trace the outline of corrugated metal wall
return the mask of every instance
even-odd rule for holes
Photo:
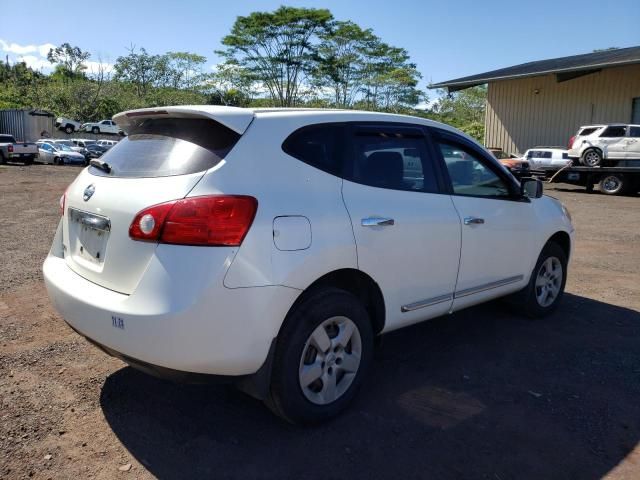
[[[550,75],[514,80],[497,81],[489,84],[485,122],[485,145],[491,147],[499,147],[506,151],[523,153],[526,149],[537,146],[566,146],[569,138],[577,132],[578,126],[595,123],[631,122],[633,98],[640,97],[640,64],[613,68],[557,84],[555,75]]]
[[[33,142],[40,138],[42,132],[46,132],[50,135],[54,132],[54,128],[55,119],[51,116],[37,114],[33,116],[32,110],[10,109],[5,110],[0,110],[0,133],[13,135],[19,141]]]

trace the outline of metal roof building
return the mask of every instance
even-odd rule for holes
[[[485,145],[502,148],[506,151],[523,153],[527,148],[544,145],[565,145],[569,137],[575,133],[579,126],[594,123],[640,123],[640,46],[639,46],[531,62],[433,84],[429,88],[446,88],[450,93],[481,84],[489,84],[485,117]]]

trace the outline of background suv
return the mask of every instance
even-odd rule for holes
[[[582,165],[593,167],[602,165],[603,161],[611,160],[640,159],[640,125],[614,124],[610,125],[596,125],[580,127],[578,133],[569,140],[568,149],[568,154],[570,158],[579,160]]]
[[[531,179],[520,184],[486,149],[464,134],[448,126],[419,118],[367,112],[293,109],[242,109],[229,107],[181,106],[121,113],[114,118],[129,135],[78,175],[61,199],[61,220],[43,270],[48,293],[66,322],[105,351],[149,373],[200,381],[214,377],[235,382],[241,389],[265,401],[274,412],[292,422],[316,422],[337,414],[352,400],[370,367],[375,336],[509,294],[527,315],[542,316],[556,308],[564,291],[573,230],[568,212],[557,200],[541,196],[541,182]]]
[[[530,164],[532,168],[543,169],[547,168],[550,169],[562,168],[573,162],[569,157],[567,150],[559,147],[536,147],[527,150],[523,156]]]

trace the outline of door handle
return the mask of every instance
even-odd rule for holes
[[[376,217],[369,217],[361,219],[361,225],[366,227],[383,226],[391,226],[395,224],[394,219],[390,218]]]
[[[484,224],[485,222],[483,218],[473,217],[465,217],[463,221],[464,221],[464,225]]]

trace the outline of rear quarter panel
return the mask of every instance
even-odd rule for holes
[[[219,193],[251,195],[258,199],[258,209],[253,224],[237,253],[225,277],[224,285],[229,288],[236,288],[275,285],[304,289],[325,273],[342,268],[357,268],[356,248],[350,220],[341,196],[342,179],[308,165],[286,154],[280,146],[292,132],[309,123],[305,117],[284,117],[257,117],[224,162],[208,172],[189,195],[193,196]],[[311,242],[308,248],[286,251],[280,250],[275,246],[273,224],[275,217],[298,216],[307,218],[311,226]],[[286,231],[279,231],[278,235],[288,235]]]

